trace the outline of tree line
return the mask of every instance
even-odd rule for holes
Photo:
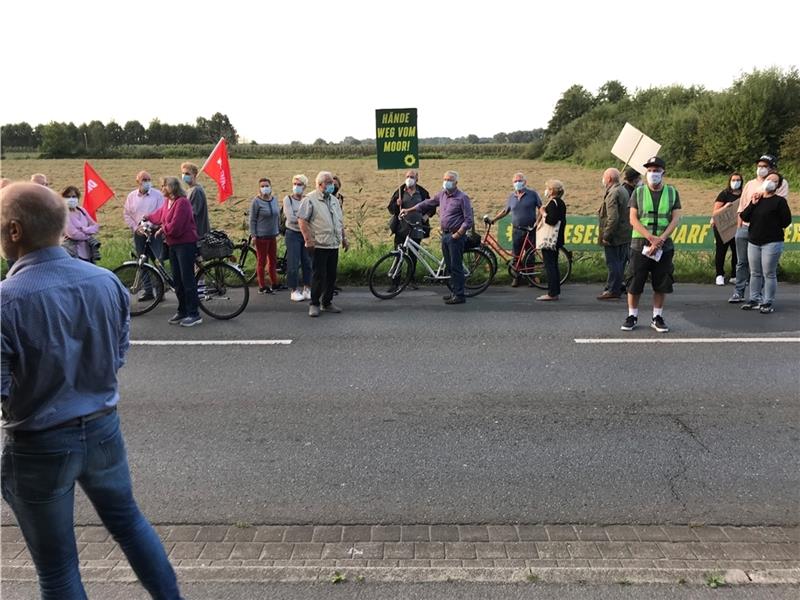
[[[670,168],[686,171],[721,172],[752,165],[755,158],[765,153],[773,154],[795,169],[800,169],[800,76],[796,68],[786,71],[772,68],[744,74],[727,89],[720,92],[709,91],[699,86],[686,87],[677,85],[645,89],[632,94],[618,81],[608,81],[594,95],[582,86],[574,85],[567,89],[558,101],[543,138],[529,145],[525,157],[549,160],[568,160],[589,166],[601,167],[609,162],[611,148],[625,123],[629,122],[662,145],[660,153]]]

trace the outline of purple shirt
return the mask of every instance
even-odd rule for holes
[[[80,207],[68,211],[68,217],[65,229],[65,236],[73,241],[77,242],[76,248],[79,258],[86,260],[91,259],[92,253],[86,240],[99,231],[99,225],[81,208]]]
[[[443,231],[450,233],[460,230],[462,234],[473,226],[473,211],[469,197],[457,187],[454,191],[442,190],[431,198],[416,205],[416,211],[424,212],[428,209],[440,207],[440,223]]]

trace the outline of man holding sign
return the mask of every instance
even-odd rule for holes
[[[678,193],[674,186],[664,184],[665,161],[657,156],[653,156],[643,165],[646,169],[646,184],[636,189],[629,202],[630,220],[633,229],[631,245],[631,256],[627,281],[629,315],[621,327],[622,331],[631,331],[637,327],[639,298],[650,274],[653,291],[653,316],[650,327],[663,334],[669,331],[663,318],[663,307],[666,295],[673,291],[673,266],[674,246],[670,236],[679,223],[681,206]]]

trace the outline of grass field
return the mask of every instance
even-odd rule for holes
[[[343,281],[362,282],[369,267],[391,242],[387,224],[389,215],[386,208],[390,195],[403,178],[402,171],[377,171],[374,159],[289,160],[233,159],[231,163],[236,194],[224,204],[217,203],[216,184],[201,173],[200,180],[209,197],[210,219],[213,227],[225,229],[233,239],[238,239],[245,233],[244,213],[257,190],[257,180],[263,176],[269,177],[277,194],[282,198],[288,193],[294,173],[305,173],[311,181],[320,170],[329,170],[340,175],[343,184],[345,223],[355,250],[342,257],[341,274]],[[510,183],[516,170],[528,175],[529,185],[542,193],[545,179],[558,178],[564,183],[569,214],[593,215],[602,197],[601,170],[588,169],[564,163],[507,159],[462,159],[458,160],[426,160],[420,170],[420,183],[431,192],[440,190],[442,172],[452,168],[461,174],[460,186],[473,200],[476,218],[485,213],[493,214],[501,208],[511,190]],[[155,181],[166,175],[180,175],[180,161],[171,159],[135,160],[92,160],[94,167],[118,195],[98,211],[103,246],[103,266],[113,267],[129,257],[130,239],[122,219],[122,209],[125,197],[135,186],[135,174],[142,169],[149,170]],[[2,160],[2,177],[27,180],[35,171],[47,174],[53,187],[57,191],[70,184],[83,188],[83,160],[8,159]],[[680,192],[684,215],[708,215],[722,182],[667,178]],[[686,253],[685,257],[676,257],[676,270],[684,281],[709,282],[713,280],[713,257],[708,253]],[[576,265],[573,281],[597,281],[605,279],[605,266],[600,252],[586,253]],[[786,279],[800,282],[800,252],[786,252],[781,261]],[[202,167],[203,158],[188,159]],[[500,268],[501,282],[505,270]]]

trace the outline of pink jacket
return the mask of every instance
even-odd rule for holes
[[[165,235],[166,243],[171,246],[188,243],[195,243],[198,238],[191,205],[186,197],[177,197],[172,203],[168,198],[159,209],[145,218],[157,225],[161,225]]]

